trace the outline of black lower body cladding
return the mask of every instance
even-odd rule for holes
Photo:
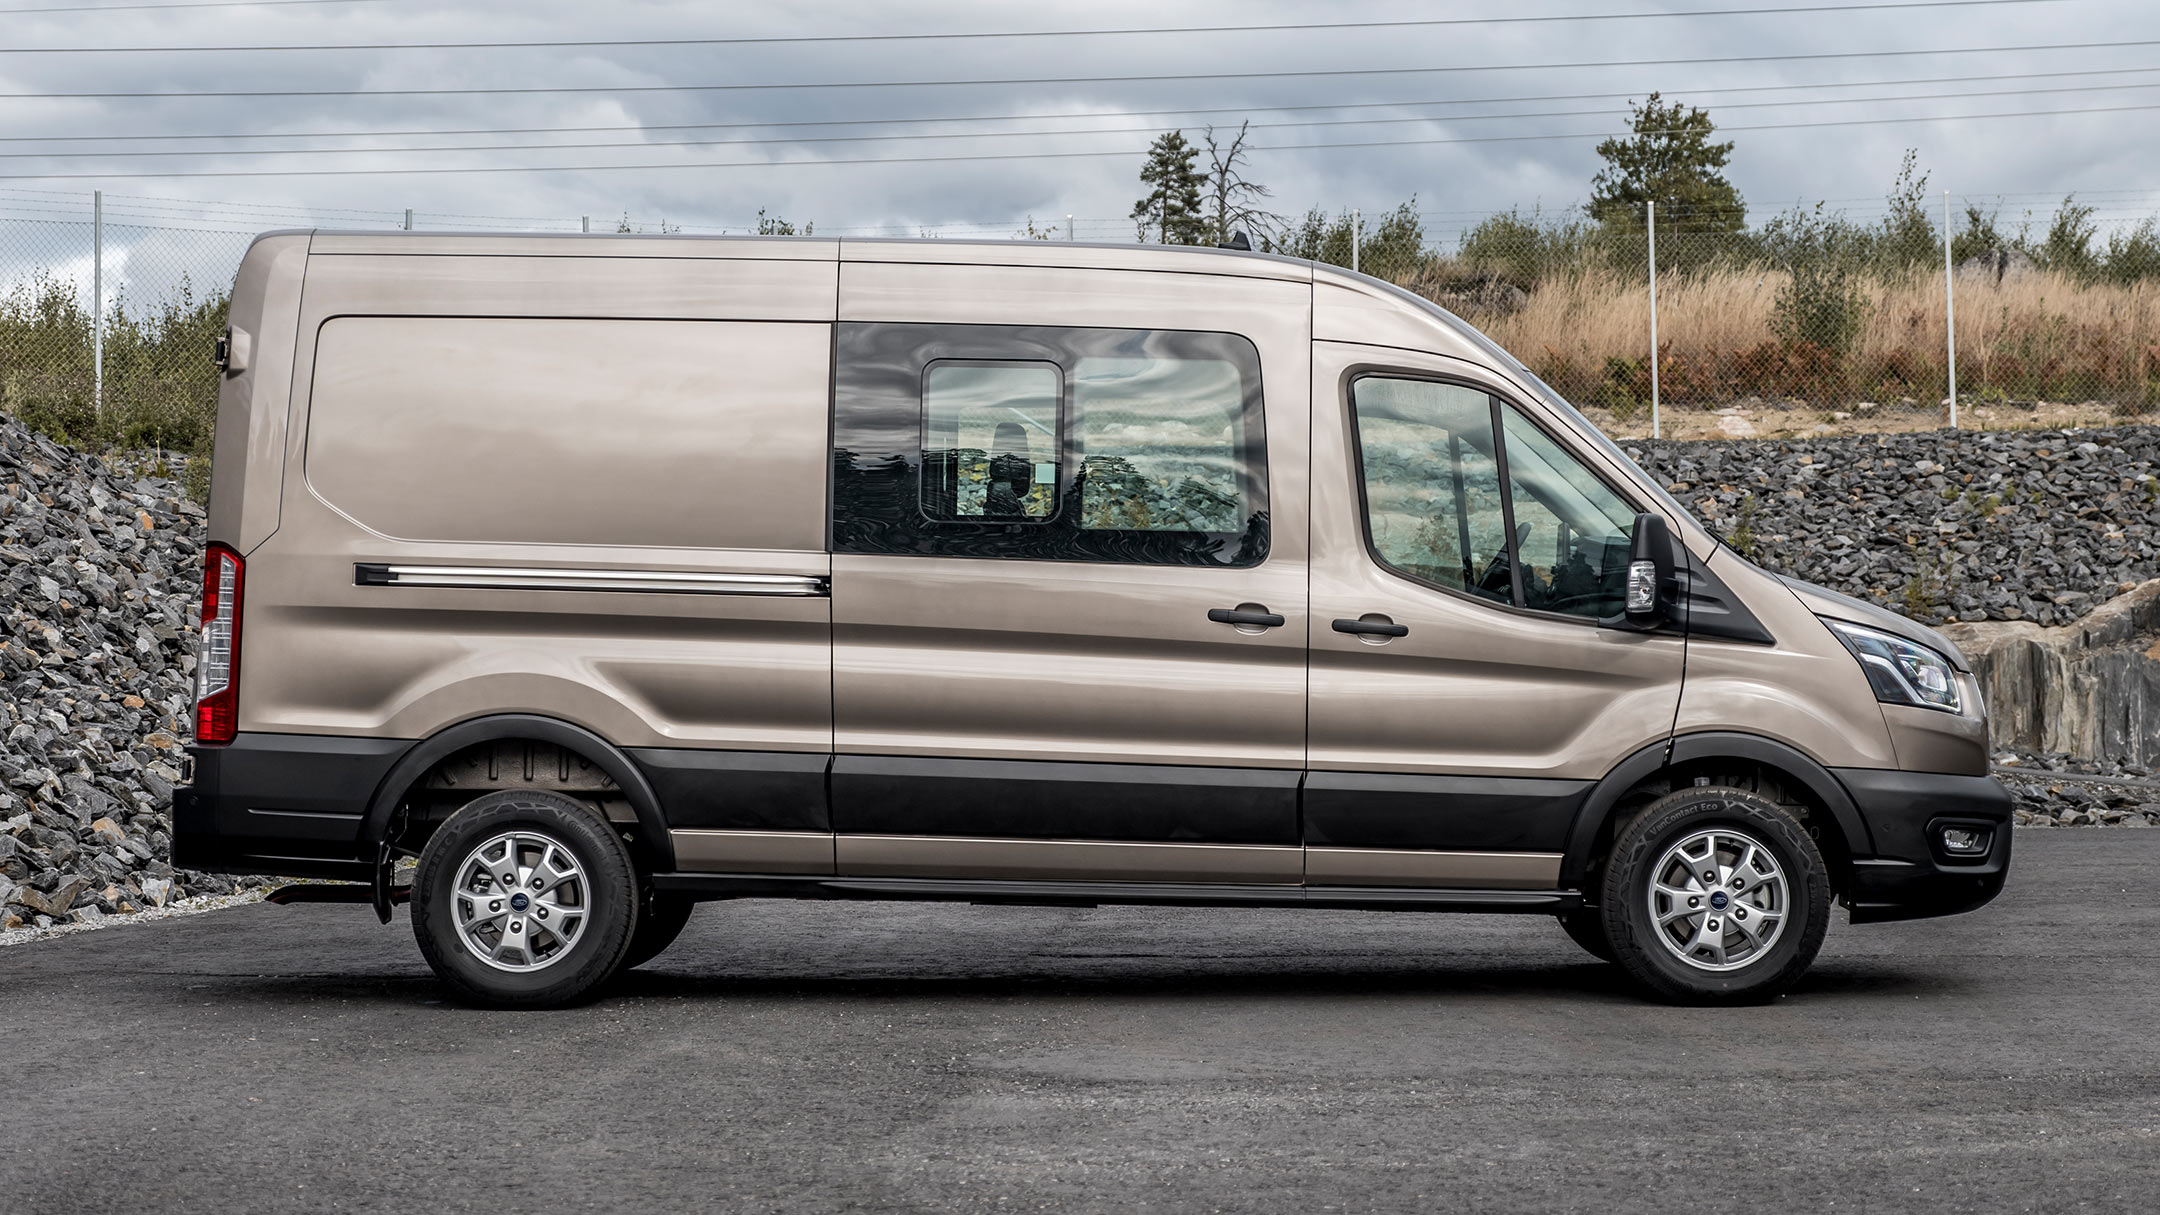
[[[1855,858],[1845,898],[1854,923],[1882,922],[1956,914],[1983,906],[1999,894],[2007,876],[2012,850],[2012,798],[1993,777],[1865,769],[1833,769],[1833,774],[1848,792],[1874,838],[1874,856]],[[1942,846],[1941,833],[1945,827],[1967,828],[1985,836],[1985,850],[1967,855],[1952,855]]]
[[[368,880],[373,874],[373,847],[360,838],[369,803],[385,776],[413,743],[403,740],[243,732],[230,745],[189,748],[194,770],[193,782],[174,791],[173,863],[178,867],[213,872]]]

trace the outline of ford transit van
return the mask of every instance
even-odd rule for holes
[[[453,994],[502,1006],[562,1004],[664,950],[699,901],[743,897],[1521,912],[1543,915],[1662,999],[1757,1000],[1788,989],[1811,963],[1840,903],[1854,924],[1965,912],[1996,896],[2011,860],[2010,800],[1989,776],[1986,714],[1967,662],[1942,635],[1877,607],[1760,569],[1731,549],[1519,362],[1450,313],[1381,281],[1300,260],[1214,250],[1019,242],[277,233],[258,238],[239,269],[222,360],[190,779],[175,795],[175,865],[336,880],[312,896],[409,905],[419,948]]]

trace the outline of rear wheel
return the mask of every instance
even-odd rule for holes
[[[1771,998],[1792,986],[1816,957],[1827,930],[1831,898],[1827,867],[1816,845],[1790,811],[1756,794],[1735,788],[1706,786],[1681,789],[1653,803],[1621,832],[1606,870],[1600,902],[1613,957],[1638,981],[1665,999],[1688,1003],[1732,1003]]]
[[[696,901],[677,895],[655,893],[648,896],[622,964],[623,970],[643,965],[660,955],[680,936],[696,906]]]
[[[451,816],[423,848],[413,885],[412,918],[416,939],[429,964],[454,995],[465,1002],[502,1007],[549,1007],[571,1003],[590,993],[619,969],[638,925],[638,881],[624,844],[605,821],[576,800],[550,792],[518,790],[485,794]]]

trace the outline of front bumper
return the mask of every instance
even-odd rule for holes
[[[1993,777],[1866,769],[1833,769],[1871,833],[1875,855],[1855,857],[1844,898],[1853,923],[1885,922],[1956,914],[1981,907],[2001,893],[2012,853],[2012,798]],[[1990,832],[1986,852],[1968,857],[1950,855],[1940,844],[1939,831],[1949,825]]]
[[[174,790],[172,863],[177,867],[202,871],[371,881],[375,870],[373,851],[359,839],[368,805],[392,766],[412,744],[405,741],[242,732],[231,745],[189,748],[194,779]]]

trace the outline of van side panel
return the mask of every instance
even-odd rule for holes
[[[472,717],[525,712],[575,722],[620,747],[826,753],[831,748],[829,564],[822,537],[834,266],[831,262],[396,256],[314,257],[301,312],[300,383],[286,461],[284,524],[248,576],[242,730],[415,739]]]
[[[208,538],[231,545],[244,556],[278,527],[289,401],[293,379],[295,329],[310,238],[305,234],[271,234],[258,239],[246,253],[235,279],[229,313],[233,358],[220,383],[213,458],[216,469],[208,506]]]
[[[826,466],[819,420],[777,405],[822,393],[830,335],[824,326],[803,323],[363,316],[333,318],[320,327],[310,408],[306,476],[313,493],[370,531],[409,540],[815,551],[823,547],[822,491]]]

